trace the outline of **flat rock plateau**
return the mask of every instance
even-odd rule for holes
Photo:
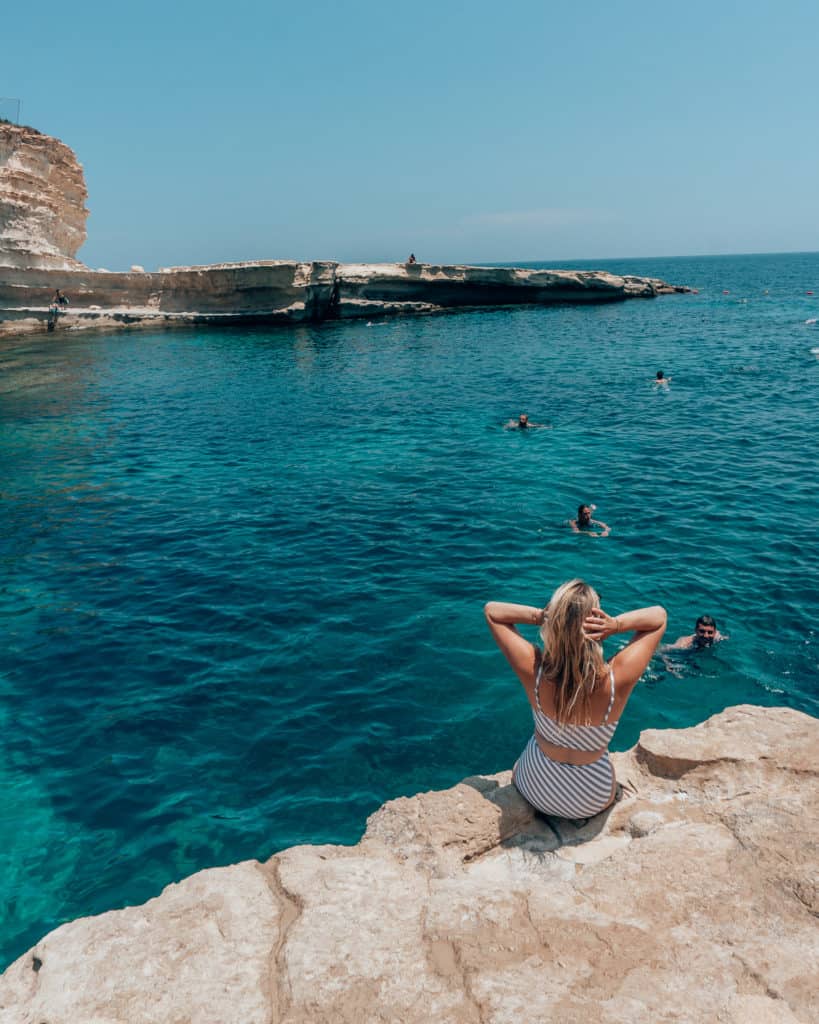
[[[316,261],[268,260],[161,269],[150,273],[135,265],[126,273],[92,270],[75,258],[86,237],[87,194],[82,167],[70,147],[33,129],[0,122],[0,334],[16,334],[57,328],[59,333],[86,328],[163,327],[203,324],[282,324],[380,316],[430,314],[460,309],[525,304],[608,302],[691,290],[652,278],[622,277],[603,272],[409,264],[345,264],[330,260]],[[48,310],[57,287],[67,294],[71,304],[55,318]]]
[[[390,801],[371,817],[357,846],[303,846],[284,850],[265,861],[200,871],[145,904],[63,924],[10,966],[0,980],[1,1024],[269,1024],[401,1022],[610,1024],[705,1021],[726,1024],[806,1024],[819,1020],[819,946],[817,874],[819,721],[794,710],[738,705],[688,730],[645,731],[631,751],[612,755],[624,793],[612,809],[581,824],[535,815],[510,784],[510,773],[468,778],[451,789]]]

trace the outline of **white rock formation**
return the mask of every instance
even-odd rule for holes
[[[1,1024],[232,1024],[365,1024],[369,1022],[518,1024],[522,1021],[597,1024],[676,1022],[736,1024],[808,1024],[819,1019],[819,945],[817,875],[819,722],[792,710],[742,706],[729,710],[690,730],[644,732],[634,750],[613,756],[627,795],[612,809],[581,827],[535,816],[509,784],[509,775],[469,778],[451,790],[391,801],[371,818],[364,838],[356,847],[296,847],[269,859],[198,873],[144,905],[62,925],[11,966],[0,981]]]
[[[88,212],[85,206],[87,194],[82,168],[71,149],[58,140],[29,128],[0,122],[0,267],[56,269],[82,269],[84,265],[74,258],[86,237],[85,224]]]
[[[48,329],[48,303],[56,286],[70,293],[71,311],[58,321],[60,331],[97,327],[223,322],[287,323],[345,318],[434,313],[459,308],[536,303],[614,301],[686,290],[656,280],[591,272],[413,264],[340,264],[330,261],[303,262],[276,260],[168,268],[147,275],[141,265],[133,264],[130,274],[88,269],[74,257],[85,239],[86,191],[82,168],[71,149],[58,140],[31,129],[0,122],[0,268],[8,268],[0,277],[0,333]]]

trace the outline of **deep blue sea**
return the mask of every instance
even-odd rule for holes
[[[708,653],[656,659],[628,706],[612,747],[630,747],[644,727],[689,726],[733,703],[784,705],[819,714],[819,508],[816,466],[819,377],[819,312],[819,254],[556,263],[654,276],[698,288],[700,293],[603,305],[512,309],[310,327],[24,337],[0,340],[1,581],[0,730],[0,967],[62,921],[142,901],[196,869],[269,855],[294,843],[355,843],[368,815],[388,799],[511,767],[532,729],[526,699],[485,629],[481,607],[489,598],[543,604],[557,583],[579,574],[597,587],[609,613],[659,601],[669,609],[669,640],[692,631],[697,614],[711,612],[730,639]],[[565,524],[580,502],[593,502],[612,533],[607,539],[574,535]],[[553,429],[517,433],[501,426],[522,411]],[[658,368],[673,379],[667,391],[651,385]]]

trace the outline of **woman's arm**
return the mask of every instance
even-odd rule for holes
[[[501,602],[488,602],[483,609],[491,633],[500,649],[528,692],[533,687],[538,655],[537,648],[523,637],[516,629],[517,625],[539,626],[544,622],[544,608]]]
[[[617,682],[628,687],[635,685],[647,667],[666,629],[667,614],[663,606],[652,606],[625,612],[613,618],[599,608],[592,611],[584,621],[584,631],[589,638],[599,642],[616,633],[634,632],[632,638],[626,647],[617,653],[611,661],[616,670]]]

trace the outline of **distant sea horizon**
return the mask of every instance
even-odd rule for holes
[[[676,260],[727,259],[750,256],[790,256],[813,255],[819,254],[818,250],[792,250],[761,252],[752,252],[680,254],[657,256],[626,256],[582,257],[554,260],[516,259],[508,263],[490,262],[487,266],[527,266],[531,263],[544,264],[572,263],[581,262],[585,263],[598,262],[622,262],[633,259],[642,262],[653,260]]]
[[[449,261],[424,259],[422,252],[416,253],[419,262],[437,265],[532,268],[570,269],[573,264],[622,263],[630,261],[647,262],[658,260],[692,260],[725,259],[752,256],[797,256],[818,254],[819,250],[794,250],[786,251],[705,254],[658,256],[620,256],[560,258],[556,259],[517,258],[506,261],[482,260],[461,260]],[[177,263],[164,260],[156,262],[155,273],[160,267],[181,266],[212,266],[229,263],[255,262],[269,260],[282,260],[286,262],[327,262],[363,264],[404,263],[404,259],[368,258],[345,258],[313,255],[296,257],[284,256],[259,256],[209,260],[197,260],[186,263]],[[105,259],[94,260],[107,268]],[[120,270],[111,272],[120,273],[128,272],[130,267]],[[77,254],[78,259],[83,259],[81,250]]]

